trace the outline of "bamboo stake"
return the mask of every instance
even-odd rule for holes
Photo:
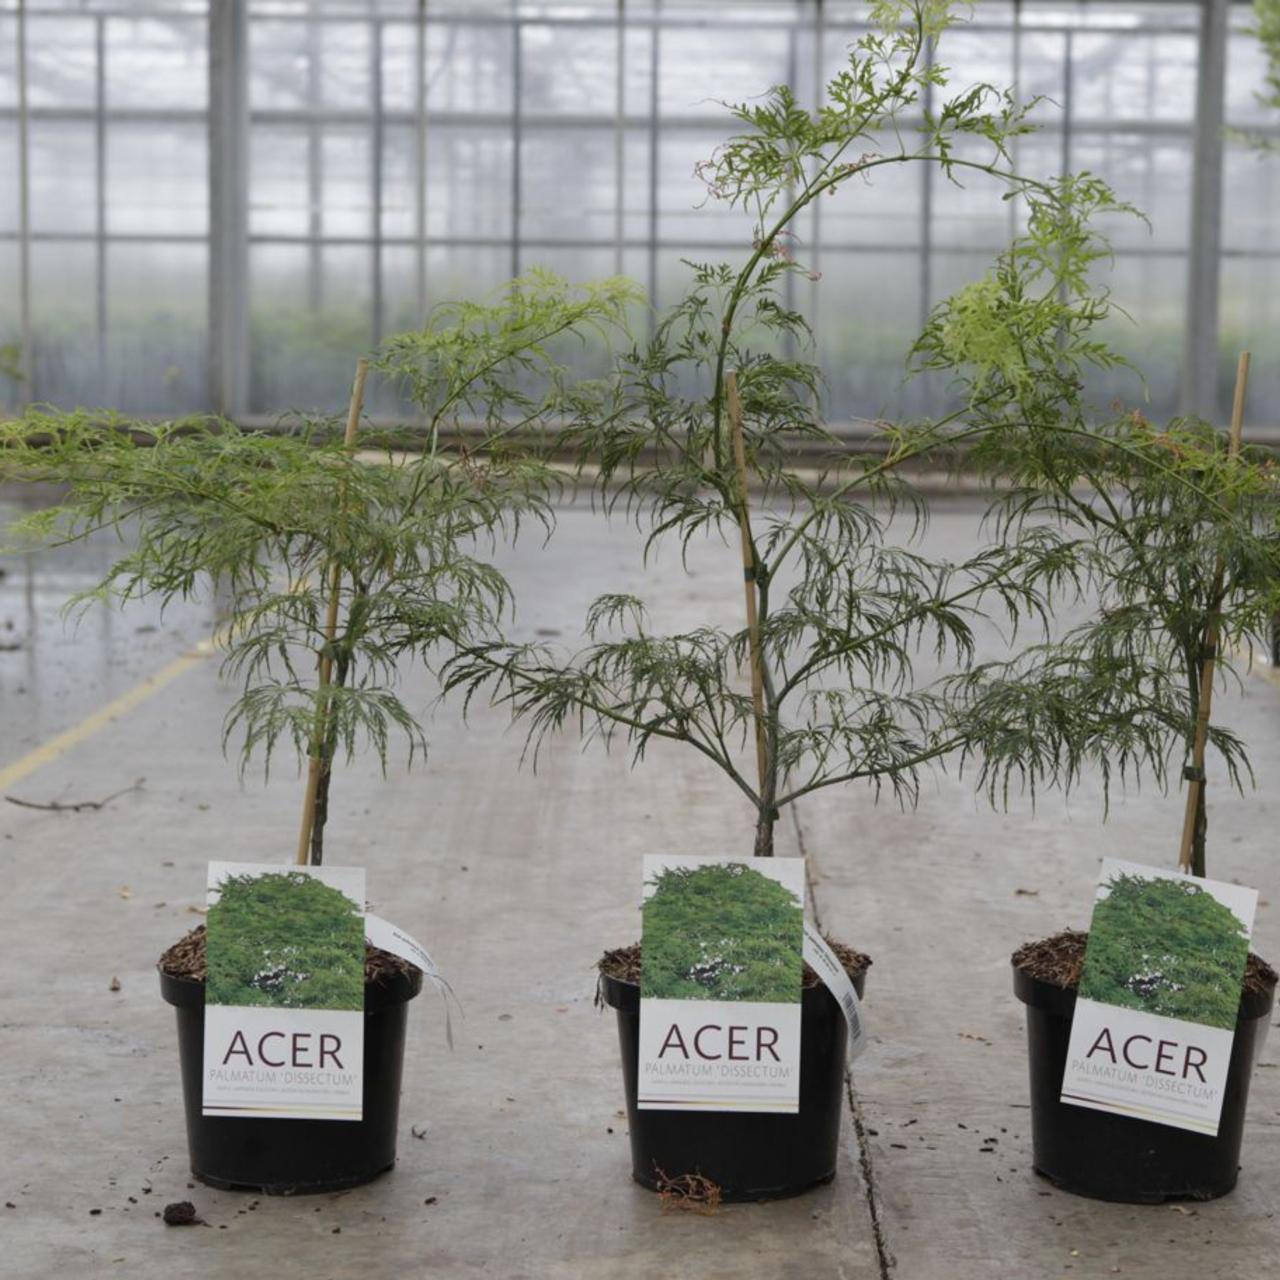
[[[1193,873],[1192,850],[1197,814],[1204,785],[1204,766],[1219,635],[1218,613],[1221,607],[1226,567],[1224,559],[1220,554],[1215,565],[1213,588],[1214,611],[1211,615],[1204,636],[1204,660],[1201,674],[1195,730],[1179,855],[1179,871]],[[1244,408],[1249,375],[1250,353],[1244,350],[1239,356],[1229,440],[1229,455],[1234,458],[1241,448]]]
[[[335,560],[330,567],[330,592],[324,629],[324,646],[319,657],[318,674],[319,699],[308,765],[308,774],[296,860],[298,865],[308,864],[319,784],[324,764],[321,753],[325,732],[325,714],[324,693],[331,681],[332,669],[331,649],[336,638],[340,603],[341,567]],[[344,447],[349,451],[354,449],[361,412],[368,369],[368,358],[360,357],[357,362],[344,437]]]
[[[758,777],[762,797],[765,789],[767,765],[762,657],[758,618],[756,568],[750,524],[748,493],[748,475],[746,465],[742,407],[738,390],[736,371],[730,370],[725,375],[727,405],[732,433],[735,465],[739,487],[740,512],[739,525],[741,540],[746,610],[748,629]]]

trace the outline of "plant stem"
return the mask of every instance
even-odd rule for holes
[[[1190,773],[1179,856],[1179,870],[1201,876],[1205,874],[1204,838],[1207,832],[1207,815],[1204,811],[1205,795],[1204,761],[1210,720],[1214,670],[1220,638],[1221,613],[1225,592],[1226,564],[1220,554],[1216,562],[1208,625],[1205,631]],[[1229,454],[1233,459],[1240,453],[1244,407],[1249,375],[1250,353],[1245,350],[1239,358],[1229,441]],[[1198,870],[1194,850],[1198,832],[1200,841]]]
[[[330,737],[328,718],[327,693],[330,683],[339,612],[342,569],[337,559],[332,562],[329,600],[318,664],[318,693],[308,761],[308,776],[296,860],[299,865],[306,865],[310,856],[314,858],[313,833],[322,774],[328,773],[331,757],[325,759]],[[349,452],[353,451],[361,412],[369,361],[362,356],[358,361],[349,408],[344,443]],[[345,497],[345,484],[338,503],[338,515],[340,519]],[[327,784],[325,801],[327,817]]]
[[[310,865],[318,866],[323,864],[324,832],[327,824],[330,789],[333,763],[337,749],[337,726],[330,720],[321,757],[321,767],[317,785],[310,844]],[[334,665],[333,687],[340,688],[345,686],[350,668],[350,655],[344,649],[338,656]]]

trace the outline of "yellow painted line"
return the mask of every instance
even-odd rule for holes
[[[199,665],[218,649],[223,633],[217,632],[136,685],[74,726],[56,736],[10,765],[0,770],[0,793],[4,793],[14,784],[41,768],[58,760],[112,722],[135,709],[193,667]]]

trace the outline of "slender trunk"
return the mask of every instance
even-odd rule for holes
[[[777,810],[770,806],[762,807],[758,817],[753,857],[772,857],[774,853],[774,828],[777,817]]]
[[[309,865],[320,866],[323,862],[323,842],[325,825],[327,821],[329,789],[332,771],[331,766],[331,758],[327,758],[322,763],[317,785],[309,858]]]
[[[317,784],[309,857],[309,865],[318,866],[323,865],[324,833],[328,815],[328,807],[333,760],[337,749],[336,732],[332,724],[332,714],[322,748],[321,769]],[[345,686],[351,661],[344,656],[339,656],[335,662],[333,686],[339,688]]]
[[[1203,878],[1206,874],[1206,845],[1207,829],[1206,782],[1201,782],[1199,790],[1192,846],[1192,875]]]
[[[1194,771],[1194,750],[1195,732],[1194,727],[1187,741],[1184,771],[1185,785],[1198,787],[1191,844],[1191,874],[1200,877],[1205,875],[1207,826],[1206,793],[1207,781],[1202,777],[1198,783],[1189,771]],[[1191,725],[1195,726],[1198,717],[1205,656],[1200,644],[1195,640],[1184,643],[1184,651],[1187,667]]]

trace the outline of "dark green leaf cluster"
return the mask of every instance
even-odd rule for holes
[[[208,974],[205,1000],[214,1005],[350,1010],[363,1010],[364,984],[364,927],[362,907],[337,889],[301,872],[228,875],[218,885],[219,898],[207,915]]]
[[[777,1002],[794,1003],[800,999],[802,972],[803,908],[792,892],[782,884],[741,863],[668,868],[656,877],[643,904],[643,942],[641,996],[647,998]]]
[[[1086,999],[1230,1030],[1235,1030],[1249,942],[1244,925],[1227,906],[1198,884],[1120,874],[1110,879],[1106,897],[1095,906],[1079,992]]]

